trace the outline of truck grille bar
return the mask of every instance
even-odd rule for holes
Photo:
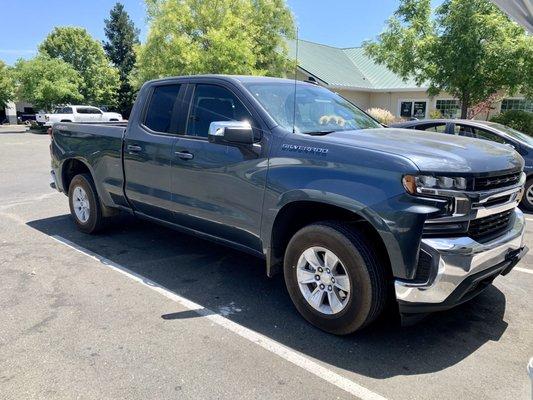
[[[518,183],[520,179],[521,175],[521,171],[512,173],[498,176],[486,177],[481,178],[479,177],[474,179],[474,191],[482,191],[494,189],[513,185]]]
[[[475,240],[482,240],[503,232],[509,227],[511,216],[514,210],[512,209],[506,211],[470,221],[468,232],[468,236]]]

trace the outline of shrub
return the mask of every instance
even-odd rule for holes
[[[390,124],[394,122],[396,118],[395,117],[391,112],[385,109],[377,108],[371,108],[366,111],[366,112],[381,123],[386,125]]]
[[[430,111],[429,116],[430,119],[439,119],[443,118],[443,116],[440,110],[436,109],[434,109]]]
[[[512,110],[511,111],[507,111],[497,115],[493,116],[490,120],[510,127],[517,130],[527,134],[533,136],[533,113],[524,111]]]

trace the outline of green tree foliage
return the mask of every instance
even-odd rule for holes
[[[129,75],[135,64],[135,57],[134,46],[139,45],[139,31],[135,27],[124,7],[122,3],[116,3],[110,13],[110,18],[105,20],[105,33],[107,40],[103,45],[105,51],[109,59],[119,72],[120,82],[117,99],[119,109],[124,116],[128,116],[132,106],[134,97],[133,90],[129,81]]]
[[[404,78],[413,77],[419,85],[428,84],[430,95],[435,95],[442,91],[448,92],[460,100],[462,117],[466,119],[468,107],[481,102],[498,91],[505,91],[512,94],[518,91],[530,95],[533,90],[533,37],[526,35],[524,29],[513,22],[488,0],[446,0],[436,9],[435,18],[432,17],[430,0],[401,0],[399,8],[389,20],[387,28],[378,36],[377,40],[365,43],[365,51],[378,62],[383,64]]]
[[[505,125],[522,132],[533,136],[533,113],[524,111],[514,110],[510,110],[494,116],[491,119],[491,121],[499,123]]]
[[[5,62],[0,61],[0,107],[4,107],[8,101],[12,100],[14,94],[13,92],[14,86],[10,69],[3,63]]]
[[[83,81],[81,86],[80,91],[86,102],[99,105],[112,105],[116,104],[116,95],[119,85],[119,75],[117,70],[111,66],[101,44],[90,36],[85,29],[77,27],[57,27],[53,30],[39,47],[39,52],[53,58],[58,58],[70,64],[80,75]]]
[[[137,48],[137,63],[134,80],[137,86],[147,80],[164,76],[211,73],[270,75],[278,76],[286,72],[288,65],[286,39],[294,36],[294,28],[292,15],[283,0],[150,0],[146,0],[150,25],[147,42]]]
[[[33,104],[37,109],[52,110],[56,105],[82,101],[83,97],[80,91],[80,87],[83,81],[79,73],[69,64],[59,59],[51,58],[45,55],[40,55],[30,60],[19,60],[16,64],[14,70],[14,77],[17,83],[17,97],[25,100]]]

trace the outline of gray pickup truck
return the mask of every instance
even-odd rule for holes
[[[525,177],[522,158],[508,146],[476,139],[400,129],[387,129],[345,99],[317,85],[283,79],[236,76],[188,76],[146,82],[140,91],[128,123],[93,124],[55,123],[51,132],[52,186],[68,195],[73,220],[81,231],[94,234],[120,210],[239,249],[264,258],[268,276],[283,272],[287,288],[297,310],[311,323],[328,332],[347,335],[375,321],[387,309],[396,307],[405,321],[413,321],[420,315],[453,307],[476,296],[499,275],[508,273],[528,250],[523,244],[524,216],[516,206],[522,197]]]

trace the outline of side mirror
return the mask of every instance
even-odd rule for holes
[[[233,144],[250,145],[254,143],[254,135],[250,124],[245,121],[215,121],[210,123],[208,134],[208,139],[210,143],[214,143],[230,145]]]
[[[516,146],[514,144],[507,142],[505,142],[504,145],[505,145],[515,150],[516,150]]]

